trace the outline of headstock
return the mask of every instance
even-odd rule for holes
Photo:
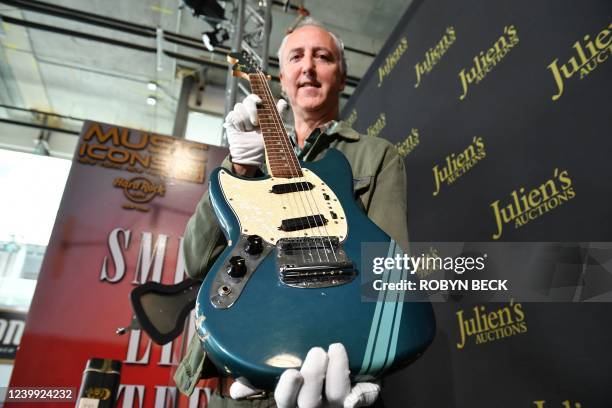
[[[262,73],[259,65],[252,56],[250,56],[247,52],[243,50],[243,51],[228,54],[227,59],[230,64],[233,64],[232,68],[234,77],[235,76],[244,78],[248,80],[249,79],[248,74]]]

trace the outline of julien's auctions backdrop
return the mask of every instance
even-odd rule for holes
[[[136,330],[120,337],[115,334],[116,328],[128,326],[133,315],[128,295],[136,286],[151,280],[169,285],[182,281],[186,273],[181,248],[184,228],[198,201],[207,188],[209,174],[222,160],[228,150],[157,134],[88,121],[84,126],[41,270],[13,371],[10,387],[70,387],[78,391],[87,361],[92,357],[122,361],[118,406],[131,407],[167,406],[178,394],[171,376],[181,355],[181,337],[162,347],[153,343],[143,331]],[[200,402],[205,403],[208,390],[198,387],[190,400],[182,398],[180,407],[196,407]],[[29,403],[6,403],[6,407],[49,406],[67,407],[69,403]],[[189,326],[193,330],[193,320]]]
[[[486,1],[414,0],[342,112],[344,118],[360,132],[390,140],[404,158],[408,176],[409,229],[412,241],[564,242],[556,253],[559,268],[565,271],[583,267],[590,260],[583,250],[585,242],[612,242],[612,172],[608,157],[612,153],[610,97],[612,82],[612,4],[609,0],[513,2]],[[384,402],[389,407],[608,407],[612,405],[610,381],[612,330],[612,304],[584,302],[597,299],[580,292],[579,282],[567,283],[567,301],[551,304],[523,303],[511,298],[505,303],[489,303],[484,299],[452,298],[446,303],[434,303],[439,330],[432,346],[416,364],[386,379]],[[604,291],[612,289],[610,261],[594,267],[583,279],[597,279]],[[485,321],[492,316],[506,316],[504,324],[489,328]],[[538,274],[537,263],[525,258],[525,267]],[[533,259],[540,256],[534,247]]]

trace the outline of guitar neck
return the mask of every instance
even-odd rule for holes
[[[273,177],[286,178],[302,177],[303,175],[297,158],[282,121],[276,107],[276,105],[267,81],[265,77],[262,73],[257,73],[249,75],[252,92],[261,98],[262,102],[257,108],[258,118],[264,141],[268,171]]]

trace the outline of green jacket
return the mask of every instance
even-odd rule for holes
[[[351,165],[353,176],[354,194],[357,201],[367,214],[369,218],[388,234],[405,250],[408,246],[407,211],[407,189],[404,163],[393,145],[384,139],[361,135],[341,121],[332,123],[316,140],[306,155],[305,161],[313,161],[323,157],[327,148],[335,148],[343,153]],[[188,222],[184,237],[184,252],[188,273],[192,278],[203,279],[218,256],[225,248],[227,244],[224,235],[219,227],[207,192],[199,202],[195,212]],[[190,395],[201,376],[205,378],[216,376],[216,371],[206,357],[198,336],[194,335],[190,343],[186,354],[179,366],[174,377],[177,386],[181,392]],[[228,157],[221,166],[231,170],[231,163]]]

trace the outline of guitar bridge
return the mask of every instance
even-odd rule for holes
[[[288,238],[280,239],[277,243],[277,264],[280,281],[286,285],[299,288],[318,288],[342,285],[353,280],[356,275],[356,270],[352,261],[347,258],[346,254],[340,245],[338,237],[302,237],[298,238]]]

